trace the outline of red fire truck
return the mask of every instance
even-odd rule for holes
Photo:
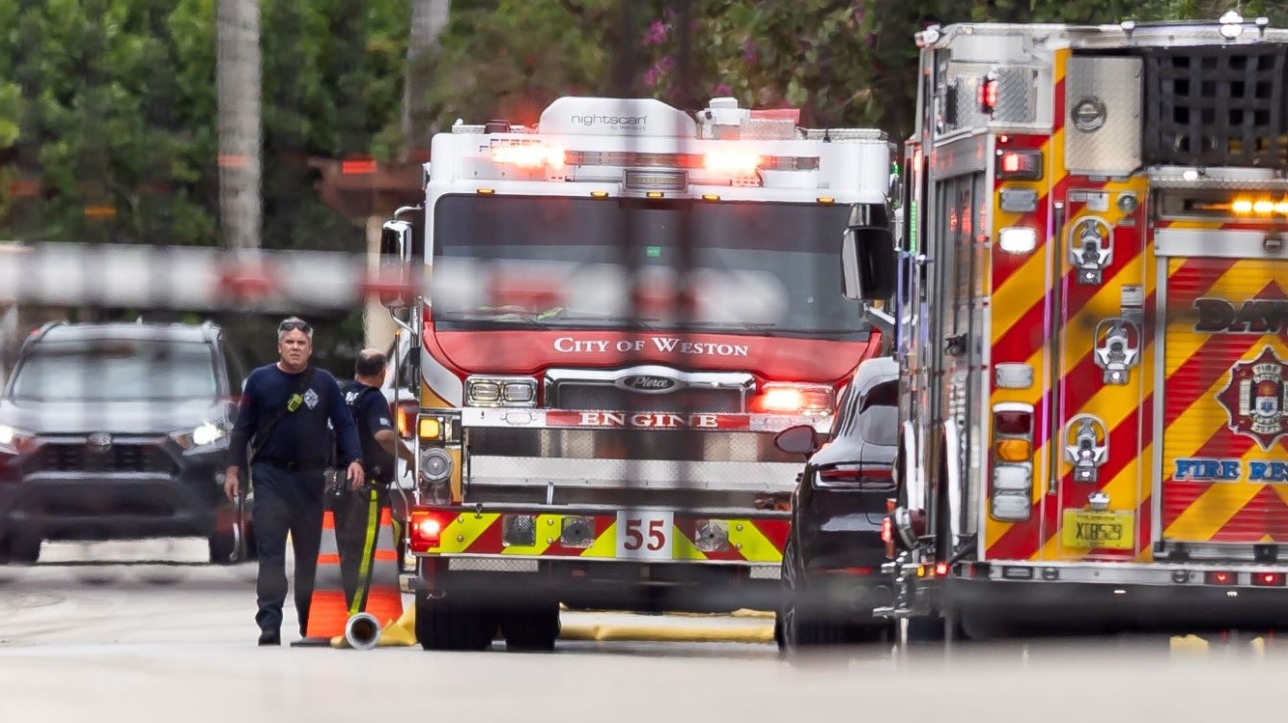
[[[693,115],[654,100],[568,97],[553,101],[533,127],[503,121],[457,126],[433,138],[422,207],[403,209],[384,228],[385,263],[422,265],[430,280],[425,296],[386,300],[420,352],[420,400],[414,418],[417,482],[408,527],[413,566],[404,588],[415,593],[418,637],[424,648],[480,649],[490,644],[499,626],[509,647],[548,648],[558,635],[559,603],[633,609],[695,605],[685,592],[718,609],[751,605],[757,583],[776,588],[798,460],[774,449],[774,433],[803,422],[826,432],[840,388],[859,362],[876,354],[882,339],[863,319],[859,302],[843,299],[835,254],[847,226],[889,232],[890,142],[875,129],[802,129],[796,111],[753,111],[723,97]]]
[[[903,591],[895,606],[878,611],[932,630],[982,637],[1058,620],[1102,627],[1147,623],[1284,624],[1288,614],[1283,544],[1288,540],[1288,343],[1288,263],[1282,234],[1288,221],[1288,33],[1231,13],[1218,21],[1100,26],[963,24],[922,31],[918,126],[906,149],[906,232],[892,250],[880,236],[855,236],[843,247],[848,295],[869,300],[893,299],[894,343],[904,372],[899,497],[891,502],[890,549]]]

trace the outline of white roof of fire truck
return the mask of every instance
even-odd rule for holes
[[[757,111],[739,107],[735,98],[716,98],[694,116],[654,99],[620,99],[564,96],[547,107],[534,128],[499,121],[469,126],[459,120],[450,133],[437,134],[431,144],[431,164],[427,164],[430,193],[490,191],[498,194],[623,196],[741,200],[856,203],[885,203],[889,189],[892,146],[881,130],[852,128],[808,129],[797,126],[799,112],[779,110]]]

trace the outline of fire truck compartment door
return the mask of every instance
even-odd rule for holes
[[[1154,331],[1159,349],[1154,420],[1159,487],[1156,491],[1155,528],[1165,543],[1187,543],[1191,548],[1288,542],[1288,342],[1288,257],[1274,232],[1240,229],[1161,229],[1157,233],[1159,323]]]

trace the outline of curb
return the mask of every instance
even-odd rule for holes
[[[607,624],[571,624],[563,626],[558,639],[580,641],[694,642],[727,642],[751,644],[773,643],[774,639],[773,624],[738,627],[654,626],[605,623]]]

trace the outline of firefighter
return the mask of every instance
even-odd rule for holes
[[[233,501],[241,494],[240,471],[248,468],[255,495],[252,517],[258,555],[257,612],[255,619],[260,629],[259,646],[280,645],[280,628],[288,585],[285,570],[285,548],[288,531],[292,539],[295,562],[295,600],[301,636],[305,635],[321,539],[325,497],[325,476],[332,454],[329,428],[334,429],[349,484],[356,488],[363,486],[364,477],[357,431],[336,379],[329,372],[309,366],[313,329],[302,320],[291,316],[278,327],[279,362],[254,369],[245,381],[238,415],[230,435],[229,464],[226,472],[225,493]]]
[[[387,355],[376,349],[363,349],[355,361],[355,377],[342,387],[343,396],[356,424],[367,484],[357,489],[338,488],[332,502],[343,587],[350,618],[365,610],[382,512],[390,506],[389,487],[395,477],[395,454],[401,452],[405,459],[411,454],[399,444],[388,403],[381,390],[387,367]]]

